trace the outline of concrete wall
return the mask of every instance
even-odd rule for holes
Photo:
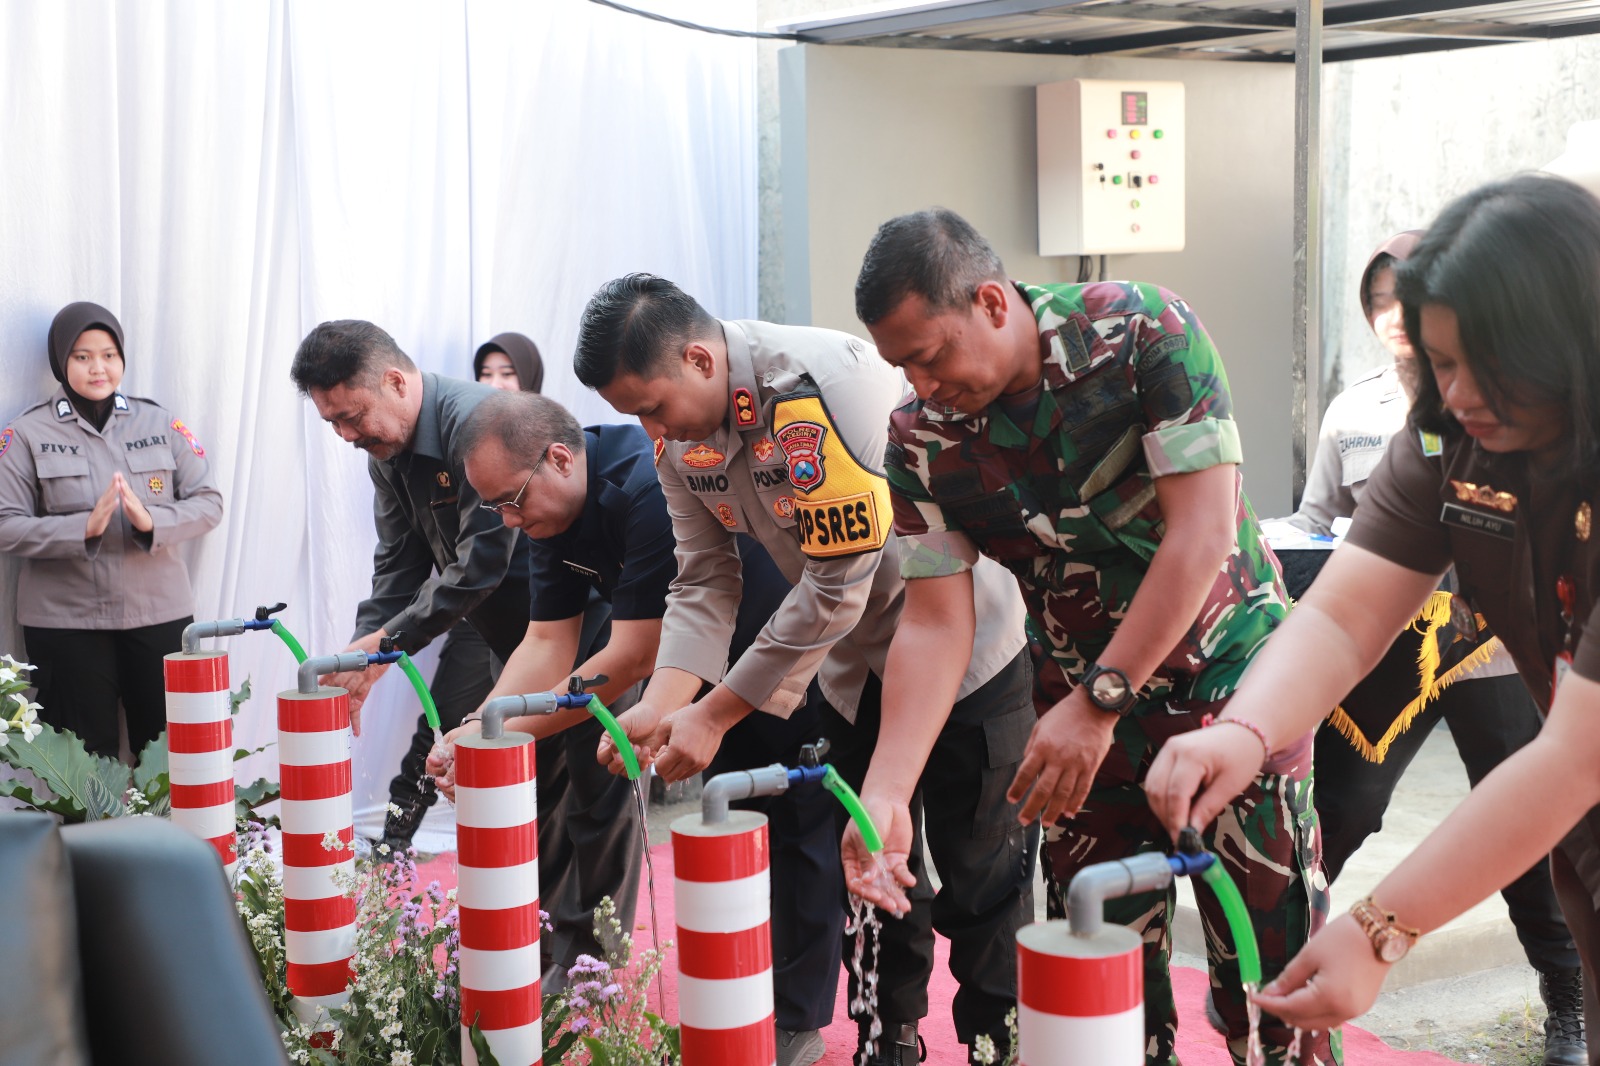
[[[1324,405],[1346,384],[1387,360],[1361,315],[1355,286],[1372,248],[1393,232],[1425,226],[1446,202],[1484,182],[1547,164],[1564,150],[1567,127],[1578,121],[1600,119],[1600,39],[1580,38],[1556,42],[1496,46],[1329,65],[1324,72],[1324,383]]]
[[[853,313],[853,284],[867,243],[879,223],[897,214],[937,204],[961,212],[992,241],[1014,277],[1035,282],[1075,281],[1078,259],[1038,257],[1034,85],[1074,77],[1141,78],[1184,81],[1187,89],[1188,244],[1182,253],[1112,257],[1109,276],[1159,283],[1189,299],[1224,354],[1244,443],[1248,490],[1259,514],[1280,514],[1290,510],[1291,286],[1293,118],[1293,73],[1287,66],[1114,59],[1082,59],[902,49],[796,46],[781,50],[780,59],[783,310],[784,320],[863,332]],[[769,289],[763,306],[777,311]]]

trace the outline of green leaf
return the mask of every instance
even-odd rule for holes
[[[89,753],[80,739],[69,730],[59,731],[41,721],[42,731],[31,743],[14,741],[0,748],[0,760],[12,766],[32,771],[54,795],[70,802],[71,812],[60,811],[68,821],[83,821],[91,807],[86,794],[89,780],[94,779],[118,798],[128,787],[129,775],[126,767],[117,761]]]
[[[417,1063],[433,1063],[438,1061],[440,1049],[444,1041],[445,1034],[443,1030],[435,1028],[428,1031],[416,1048],[416,1053],[414,1059]]]
[[[81,820],[82,812],[71,800],[58,797],[51,797],[43,799],[36,797],[29,786],[19,780],[13,778],[0,780],[0,797],[10,797],[16,799],[31,809],[60,815],[69,820]]]
[[[613,1066],[614,1060],[612,1049],[594,1037],[585,1036],[580,1039],[589,1052],[591,1066]]]
[[[157,779],[168,773],[168,745],[165,730],[163,733],[148,743],[140,754],[133,772],[133,785],[137,788],[149,799],[153,799],[162,792],[162,787],[152,788],[152,784],[158,784]]]
[[[251,684],[248,676],[236,691],[229,692],[230,715],[237,715],[243,704],[251,698]]]
[[[478,1057],[479,1066],[499,1066],[498,1061],[493,1054],[486,1038],[474,1020],[468,1031],[468,1036],[472,1046]]]
[[[280,792],[280,783],[261,778],[247,786],[235,786],[236,818],[246,818],[255,808],[279,798]]]
[[[122,813],[123,806],[120,793],[113,792],[99,776],[90,776],[85,783],[83,794],[87,804],[86,820],[100,820],[115,817]]]
[[[171,800],[170,791],[164,791],[150,802],[147,813],[156,817],[170,817],[171,811]],[[161,780],[165,781],[165,774]]]

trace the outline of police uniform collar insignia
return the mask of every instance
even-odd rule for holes
[[[664,437],[659,437],[654,439],[653,446],[654,458],[654,462],[658,467],[664,453],[666,444]]]
[[[732,392],[732,401],[735,424],[742,429],[758,424],[758,418],[754,396],[749,388],[739,387]]]
[[[767,463],[775,452],[775,445],[770,437],[764,437],[754,443],[752,450],[758,463]]]
[[[1584,501],[1579,504],[1574,518],[1575,533],[1579,542],[1587,542],[1590,538],[1592,530],[1592,507],[1588,501]],[[0,446],[0,453],[3,453],[3,446]]]
[[[113,405],[116,410],[125,411],[129,410],[129,405],[127,400],[124,395],[119,392],[115,394],[114,398]]]
[[[450,474],[445,471],[439,471],[436,475],[436,482],[442,488],[449,488],[451,484]]]
[[[1439,434],[1425,431],[1419,431],[1420,438],[1423,455],[1430,458],[1442,455],[1443,449],[1442,439]]]
[[[682,455],[681,459],[684,464],[699,469],[707,469],[721,464],[726,458],[723,453],[704,442],[699,442]]]
[[[55,414],[58,419],[69,417],[72,413],[72,407],[69,400],[62,398],[56,402]]]
[[[1516,509],[1517,499],[1513,494],[1494,490],[1489,485],[1480,486],[1474,483],[1451,479],[1450,483],[1460,502],[1493,509],[1509,514]]]

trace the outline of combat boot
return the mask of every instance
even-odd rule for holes
[[[1539,973],[1539,991],[1547,1011],[1544,1025],[1545,1045],[1542,1066],[1587,1066],[1588,1060],[1586,1040],[1581,969],[1563,969]]]
[[[883,1033],[878,1040],[879,1053],[866,1059],[867,1066],[913,1066],[926,1060],[927,1056],[926,1044],[918,1034],[917,1023],[902,1023],[884,1022]],[[860,1049],[866,1045],[867,1026],[858,1019],[859,1032],[858,1053],[855,1061],[860,1061]]]

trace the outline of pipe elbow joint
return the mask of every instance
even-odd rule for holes
[[[184,628],[181,638],[181,648],[184,654],[193,654],[199,651],[199,641],[212,637],[237,635],[245,631],[245,623],[242,618],[200,622],[192,622]]]
[[[367,654],[363,652],[343,652],[333,655],[309,658],[299,666],[297,673],[297,691],[302,694],[314,694],[318,688],[317,678],[326,674],[365,669],[368,664]]]

